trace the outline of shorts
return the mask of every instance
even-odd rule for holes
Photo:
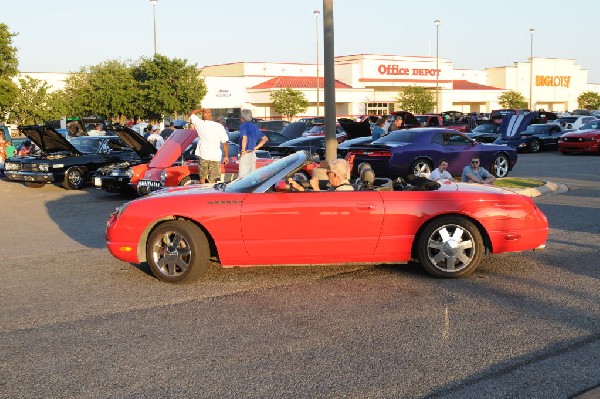
[[[221,162],[217,161],[212,161],[201,159],[199,159],[199,177],[207,179],[207,182],[213,183],[220,179],[221,175]]]

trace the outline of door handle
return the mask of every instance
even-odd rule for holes
[[[360,210],[366,211],[370,211],[375,210],[375,206],[372,204],[356,204],[355,209]]]

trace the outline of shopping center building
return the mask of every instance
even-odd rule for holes
[[[450,59],[425,56],[406,56],[375,54],[360,54],[334,57],[335,77],[336,117],[366,114],[385,114],[398,109],[396,100],[400,91],[406,86],[421,86],[431,90],[437,100],[437,111],[487,112],[500,108],[498,97],[507,90],[519,91],[529,102],[531,92],[532,108],[560,112],[578,108],[577,97],[582,93],[588,91],[600,92],[600,84],[588,84],[588,71],[573,59],[533,58],[533,62],[516,62],[511,66],[491,67],[484,70],[456,69]],[[283,117],[273,109],[271,93],[288,87],[302,92],[309,103],[307,110],[296,118],[324,115],[324,65],[292,63],[237,62],[228,64],[205,66],[200,72],[209,90],[201,106],[213,108],[213,115],[238,115],[241,108],[250,108],[256,118],[277,119]],[[62,89],[68,74],[46,73],[22,73],[48,82],[53,89]]]

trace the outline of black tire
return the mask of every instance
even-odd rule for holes
[[[497,154],[494,158],[491,169],[491,173],[495,176],[499,178],[506,177],[509,172],[509,161],[508,157],[504,154]]]
[[[151,233],[146,244],[146,251],[147,261],[153,273],[159,280],[172,283],[184,283],[196,281],[209,270],[210,248],[206,236],[202,230],[189,221],[169,221],[161,224]]]
[[[412,174],[416,176],[421,176],[428,177],[431,172],[433,171],[433,167],[431,163],[425,159],[421,158],[417,159],[412,163],[408,174]]]
[[[179,186],[185,186],[187,184],[192,180],[190,176],[187,176],[185,177],[179,182]]]
[[[532,153],[536,153],[540,151],[540,143],[538,139],[533,139],[530,145],[530,150]]]
[[[419,237],[417,252],[419,260],[427,272],[433,276],[441,278],[459,278],[466,277],[473,273],[480,263],[484,253],[483,239],[477,227],[470,220],[456,216],[447,216],[436,220],[427,225]]]
[[[63,187],[70,190],[77,190],[82,188],[86,184],[88,179],[87,176],[87,172],[84,168],[76,167],[71,167],[66,171],[65,176],[63,182]]]

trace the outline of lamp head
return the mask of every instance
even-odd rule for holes
[[[534,28],[530,28],[529,30],[531,34],[533,34],[535,30]]]
[[[319,16],[321,12],[320,11],[320,10],[314,10],[313,13],[314,14],[318,16],[318,14]]]
[[[158,0],[150,0],[150,2],[152,6],[156,6],[158,2]]]
[[[441,22],[439,22],[441,21],[437,19],[434,21],[434,25],[439,26]]]

